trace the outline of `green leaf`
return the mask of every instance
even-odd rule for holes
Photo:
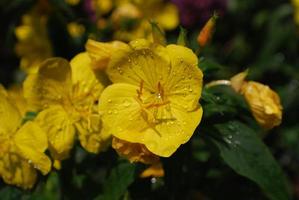
[[[20,189],[10,186],[5,186],[0,189],[0,196],[2,200],[9,200],[20,199],[22,196],[22,191]]]
[[[290,199],[285,178],[280,167],[266,146],[257,135],[255,132],[245,125],[236,121],[231,121],[227,123],[214,125],[218,133],[213,133],[208,138],[218,149],[223,160],[237,173],[250,179],[259,185],[271,200],[286,200]]]
[[[102,194],[95,199],[97,200],[118,200],[123,196],[124,196],[126,192],[128,187],[132,184],[135,178],[136,165],[132,164],[128,162],[123,162],[121,163],[111,170],[111,172],[104,185],[103,192],[103,194]]]

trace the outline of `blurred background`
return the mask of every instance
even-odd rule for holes
[[[6,87],[11,87],[22,82],[27,73],[34,70],[36,66],[44,59],[56,56],[70,59],[79,52],[85,51],[85,43],[89,37],[101,41],[121,40],[128,41],[141,37],[149,37],[148,21],[152,19],[158,22],[165,31],[168,43],[175,43],[180,31],[179,24],[187,30],[188,46],[196,51],[198,47],[196,39],[200,30],[216,10],[219,15],[212,41],[198,56],[209,62],[205,71],[205,83],[217,79],[227,79],[237,73],[249,68],[249,79],[258,81],[268,85],[277,92],[281,98],[283,109],[283,120],[281,125],[264,135],[264,141],[280,164],[289,180],[293,199],[299,199],[299,42],[299,1],[275,0],[174,0],[170,1],[154,0],[146,1],[136,0],[0,0],[0,83]],[[220,161],[210,156],[206,149],[197,148],[191,161],[193,167],[189,171],[170,180],[154,179],[137,179],[129,188],[124,198],[131,199],[168,199],[169,187],[164,187],[169,182],[180,182],[179,186],[174,187],[180,192],[181,199],[245,199],[266,199],[257,186],[248,180],[237,175]],[[23,191],[0,182],[0,199],[92,199],[97,198],[100,192],[105,189],[106,171],[119,161],[115,152],[109,150],[100,156],[88,155],[78,146],[74,152],[74,158],[67,161],[60,172],[53,172],[47,177],[41,177],[40,184],[32,191]],[[176,159],[184,150],[180,150],[172,159]]]

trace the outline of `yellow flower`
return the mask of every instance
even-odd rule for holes
[[[85,30],[85,27],[83,25],[76,22],[71,22],[67,24],[67,29],[71,37],[75,38],[80,37],[84,34]]]
[[[47,24],[47,17],[39,14],[33,10],[31,13],[24,15],[22,19],[22,23],[20,26],[16,27],[15,32],[18,42],[15,47],[16,54],[21,57],[20,65],[21,69],[27,72],[35,72],[37,69],[39,64],[45,59],[51,57],[52,53],[52,48],[48,36],[46,22]]]
[[[260,125],[266,129],[270,129],[280,124],[282,119],[282,107],[280,101],[280,99],[276,92],[272,90],[267,86],[257,82],[251,81],[244,83],[240,91],[244,96],[249,105],[254,117]]]
[[[76,131],[81,144],[87,151],[95,153],[99,152],[104,147],[104,142],[109,136],[101,132],[102,128],[100,116],[97,110],[98,99],[104,86],[96,77],[91,68],[91,61],[86,53],[81,53],[72,59],[70,64],[65,60],[61,58],[52,58],[47,60],[41,64],[37,73],[29,75],[25,81],[24,86],[24,94],[31,106],[36,109],[42,110],[38,115],[36,120],[48,135],[50,151],[55,160],[64,160],[68,155],[74,143]],[[55,161],[55,166],[59,166],[59,162]]]
[[[46,135],[35,122],[29,121],[22,125],[22,118],[17,108],[8,97],[7,93],[1,85],[0,90],[0,175],[6,183],[15,185],[25,189],[32,188],[36,181],[37,175],[36,168],[45,175],[50,171],[51,165],[51,160],[43,153],[47,149],[48,143]]]
[[[189,140],[200,121],[202,116],[202,109],[198,102],[201,94],[202,86],[202,79],[203,75],[197,66],[198,61],[196,55],[189,49],[185,47],[176,45],[169,45],[165,47],[148,41],[140,39],[131,42],[126,48],[114,53],[111,58],[107,71],[109,77],[113,84],[105,89],[100,98],[99,109],[102,115],[103,125],[108,131],[116,137],[127,142],[144,144],[148,150],[157,155],[167,157],[173,154],[180,145],[185,143]]]
[[[143,144],[135,143],[128,142],[114,137],[112,141],[112,147],[116,150],[119,155],[124,157],[128,159],[131,162],[141,162],[145,164],[153,164],[159,162],[159,157],[150,152]]]
[[[175,5],[171,3],[160,0],[133,0],[129,1],[120,1],[117,3],[117,7],[113,12],[111,18],[113,22],[115,30],[114,38],[125,41],[128,41],[139,38],[148,38],[151,33],[151,26],[148,21],[152,20],[158,23],[161,28],[167,30],[171,30],[177,27],[179,23],[178,15],[178,11]],[[128,26],[124,26],[125,23]],[[128,24],[132,24],[129,27]]]

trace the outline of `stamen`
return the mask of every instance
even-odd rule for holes
[[[143,92],[144,80],[141,80],[139,90],[137,88],[138,99],[142,99],[141,98]]]
[[[162,86],[161,85],[160,80],[158,83],[158,92],[157,97],[162,99],[163,101],[164,99],[164,90]]]

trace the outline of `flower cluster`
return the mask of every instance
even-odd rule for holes
[[[183,144],[187,142],[200,122],[203,111],[198,102],[201,95],[203,74],[197,66],[198,62],[197,57],[191,50],[186,47],[172,44],[165,46],[143,39],[137,39],[127,44],[117,41],[110,43],[105,43],[89,40],[86,45],[87,51],[77,55],[69,62],[62,58],[49,58],[42,62],[35,71],[29,73],[23,85],[24,101],[26,105],[26,111],[19,111],[15,99],[9,97],[7,92],[2,88],[1,97],[2,104],[1,121],[1,152],[10,152],[1,154],[1,175],[5,182],[27,188],[32,187],[35,181],[36,173],[33,169],[38,169],[44,174],[49,173],[52,161],[54,168],[60,169],[61,161],[68,158],[76,140],[78,139],[82,147],[90,153],[98,153],[112,143],[112,147],[121,155],[128,158],[132,162],[141,162],[152,165],[152,169],[161,169],[159,157],[169,157]],[[25,117],[20,115],[29,112],[37,113],[35,118],[24,122]],[[16,159],[8,158],[9,154],[15,155]],[[16,168],[20,170],[12,172],[7,170]],[[21,176],[16,173],[26,174],[28,177]],[[49,153],[49,157],[44,154],[47,149]],[[32,170],[29,174],[26,170]]]
[[[179,25],[178,11],[174,4],[161,0],[77,0],[64,0],[73,7],[82,2],[86,11],[99,30],[111,28],[113,40],[107,42],[94,40],[95,35],[90,34],[85,44],[85,50],[68,60],[61,57],[53,57],[53,51],[47,29],[48,18],[44,11],[48,11],[49,7],[48,1],[40,1],[30,12],[25,15],[15,31],[17,42],[15,50],[21,61],[19,67],[27,73],[21,88],[17,86],[6,89],[0,84],[0,176],[4,182],[26,189],[32,188],[37,180],[39,171],[45,176],[52,170],[60,170],[63,166],[63,161],[71,157],[76,142],[89,153],[98,154],[110,147],[120,156],[131,162],[140,162],[147,165],[147,169],[141,173],[140,177],[164,177],[163,159],[172,156],[180,146],[188,142],[201,122],[204,108],[199,104],[203,88],[203,75],[197,55],[186,46],[185,35],[181,32],[177,44],[167,44],[163,30],[172,30]],[[282,119],[282,108],[279,96],[267,86],[257,82],[245,80],[248,71],[233,76],[230,80],[217,80],[207,84],[206,88],[217,85],[228,85],[236,92],[244,97],[254,118],[264,129],[268,130],[280,124]],[[218,15],[214,14],[203,28],[197,38],[199,47],[196,52],[202,52],[212,39]],[[226,1],[174,1],[180,10],[192,7],[198,11],[202,9],[208,12],[204,7],[217,7],[221,10],[225,9]],[[66,22],[66,29],[73,40],[79,38],[89,29],[77,22]],[[181,15],[182,21],[191,26],[198,21],[198,16],[191,16],[185,12],[188,16]],[[206,19],[207,13],[203,12],[200,18]]]

